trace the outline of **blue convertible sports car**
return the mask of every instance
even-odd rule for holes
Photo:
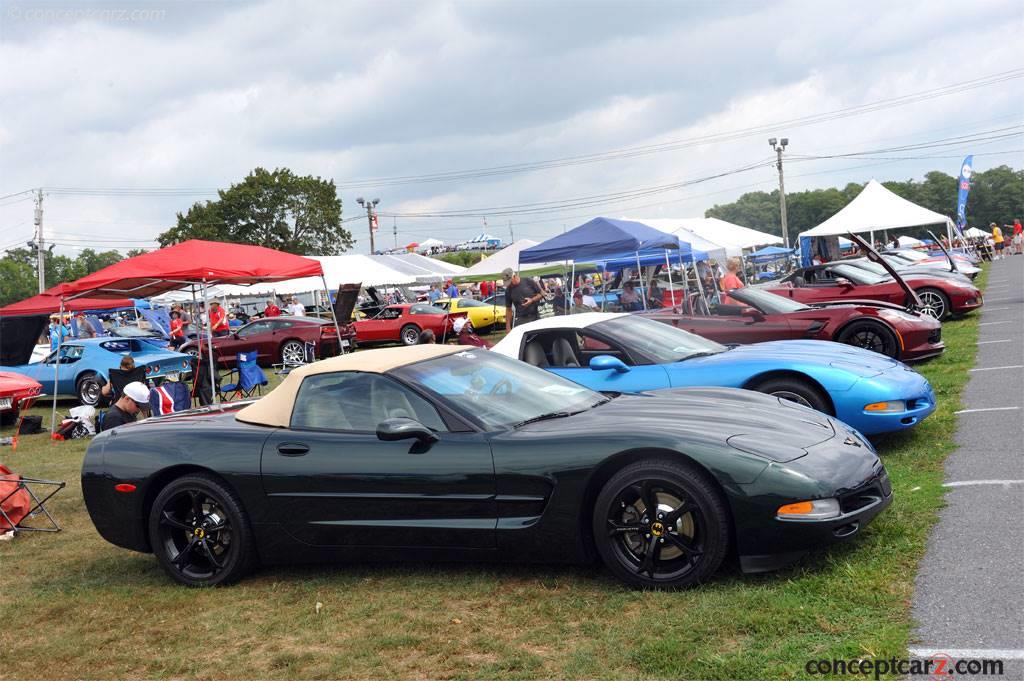
[[[92,339],[76,339],[66,341],[59,351],[51,352],[40,362],[8,367],[0,367],[0,370],[13,372],[33,378],[43,385],[43,395],[53,394],[55,364],[58,368],[57,397],[77,397],[83,404],[95,405],[99,399],[102,382],[109,380],[108,370],[118,368],[123,355],[129,354],[134,358],[136,366],[145,368],[147,379],[163,378],[172,373],[186,374],[191,372],[190,355],[163,350],[155,345],[140,339],[104,337]]]
[[[906,365],[869,350],[826,341],[800,340],[767,342],[731,348],[658,322],[627,314],[585,313],[543,319],[514,328],[493,350],[549,370],[594,390],[630,393],[676,387],[709,386],[747,388],[785,398],[835,416],[866,435],[909,429],[934,411],[937,400],[928,381]]]

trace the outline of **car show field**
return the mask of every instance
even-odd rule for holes
[[[380,562],[294,567],[265,566],[235,586],[219,589],[186,589],[167,579],[154,557],[117,548],[99,537],[85,509],[79,479],[87,440],[51,442],[45,434],[22,436],[16,451],[4,451],[5,463],[43,478],[68,480],[68,488],[47,505],[65,529],[57,534],[28,534],[0,544],[0,565],[4,579],[0,608],[17,614],[18,627],[0,630],[0,651],[18,650],[2,661],[13,678],[30,677],[43,667],[66,669],[68,677],[88,679],[125,678],[416,678],[701,679],[806,678],[805,663],[816,659],[905,656],[913,625],[910,608],[916,570],[943,502],[943,462],[953,448],[962,391],[975,358],[979,319],[973,314],[943,323],[944,354],[915,366],[938,396],[936,412],[911,429],[873,439],[893,485],[893,504],[851,542],[813,551],[792,567],[761,575],[742,574],[734,555],[701,587],[672,593],[628,589],[599,565],[570,566],[432,562]],[[49,414],[49,402],[37,403],[30,413]],[[976,282],[983,290],[986,272]]]

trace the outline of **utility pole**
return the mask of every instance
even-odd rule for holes
[[[787,224],[787,213],[783,171],[782,154],[789,142],[788,138],[781,138],[781,140],[776,140],[776,138],[770,138],[769,143],[777,154],[777,166],[779,177],[779,187],[781,226],[784,243],[785,248],[789,249],[789,242]]]
[[[365,200],[362,196],[355,199],[360,206],[365,206],[367,213],[370,242],[370,252],[371,256],[375,252],[374,237],[374,232],[376,228],[377,217],[375,213],[374,208],[379,204],[380,200],[378,197],[372,200]]]
[[[510,235],[510,243],[514,243],[515,239],[514,237],[514,233],[511,218],[508,222],[509,231]]]
[[[43,227],[43,193],[41,188],[37,191],[34,219],[36,230],[35,247],[36,245],[37,265],[38,283],[39,293],[43,293],[45,289],[45,259]]]

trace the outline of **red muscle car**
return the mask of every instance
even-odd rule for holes
[[[20,411],[30,408],[43,389],[41,384],[33,379],[13,372],[0,372],[0,423],[13,423]]]
[[[677,327],[723,344],[747,344],[765,341],[802,339],[829,340],[869,349],[902,361],[915,361],[939,355],[945,350],[941,337],[941,323],[931,316],[906,310],[900,306],[869,301],[830,303],[807,305],[785,298],[760,288],[744,288],[730,291],[730,297],[737,301],[739,305],[719,305],[708,315],[684,315],[665,309],[642,314],[648,317]]]
[[[884,277],[840,261],[798,269],[782,280],[764,285],[765,290],[807,304],[839,301],[862,300],[879,301],[912,308],[941,320],[953,314],[962,314],[981,307],[983,303],[982,294],[973,284],[927,274],[900,275],[872,248],[855,234],[850,236],[868,259],[884,267],[889,275]]]
[[[425,303],[389,305],[373,317],[352,322],[357,342],[361,344],[368,343],[399,342],[405,345],[416,345],[421,332],[428,329],[433,331],[439,343],[445,337],[454,337],[453,325],[455,318],[467,316],[465,312],[448,313],[444,310]]]
[[[308,317],[280,316],[254,320],[238,328],[227,335],[213,338],[214,355],[220,367],[234,367],[237,353],[253,351],[258,351],[258,363],[262,366],[269,366],[276,363],[300,363],[309,359],[306,355],[306,344],[309,343],[314,358],[318,359],[339,354],[339,342],[333,321]],[[206,337],[202,336],[182,345],[179,351],[195,355],[202,353],[205,357]],[[340,324],[342,346],[349,347],[356,336],[351,324]]]

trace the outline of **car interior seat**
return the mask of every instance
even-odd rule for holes
[[[558,367],[580,367],[580,363],[569,341],[565,337],[560,337],[555,339],[552,346],[554,361],[554,365]]]
[[[799,275],[795,275],[791,280],[794,287],[801,287],[805,286],[807,282],[803,276]]]
[[[378,379],[371,384],[370,399],[372,416],[376,424],[391,418],[400,418],[417,419],[417,414],[404,393],[400,390]]]
[[[532,365],[539,367],[546,367],[550,366],[545,353],[541,345],[539,340],[532,340],[526,343],[523,360]]]

